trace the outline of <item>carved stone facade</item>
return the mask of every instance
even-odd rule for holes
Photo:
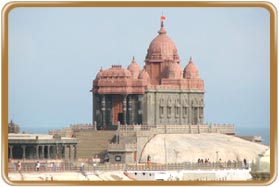
[[[158,89],[156,90],[152,89],[148,89],[144,97],[144,109],[143,122],[144,124],[156,126],[157,125],[183,125],[203,124],[204,114],[204,97],[203,92],[196,91],[174,90],[164,89]]]
[[[151,42],[148,49],[143,69],[137,64],[134,57],[131,63],[126,70],[119,65],[114,65],[110,68],[105,70],[101,69],[96,76],[96,78],[93,82],[92,92],[93,96],[93,123],[97,125],[98,129],[106,129],[117,128],[117,123],[130,125],[137,124],[142,124],[150,126],[163,125],[185,125],[189,124],[194,125],[203,123],[204,103],[204,81],[200,78],[198,69],[194,64],[191,57],[183,72],[180,65],[180,59],[175,44],[168,35],[164,27],[164,22],[161,20],[161,27],[157,35]]]

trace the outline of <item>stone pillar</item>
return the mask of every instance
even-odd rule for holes
[[[74,158],[76,161],[77,157],[77,145],[74,145]]]
[[[126,124],[127,123],[126,118],[127,104],[127,95],[123,95],[123,105],[122,103],[123,107],[123,123]]]
[[[42,153],[41,158],[44,159],[45,157],[45,150],[44,152],[45,146],[44,145],[40,146],[42,147]]]
[[[142,98],[143,96],[142,95],[138,95],[138,102],[137,106],[138,104],[137,115],[137,122],[136,123],[142,124]]]
[[[195,108],[197,109],[197,121],[198,129],[198,133],[200,133],[200,126],[199,113],[199,107]]]
[[[192,107],[190,105],[189,107],[189,114],[187,115],[189,115],[188,119],[189,127],[189,132],[191,135],[192,131],[191,127],[192,123],[192,119],[191,115],[192,111]]]
[[[62,159],[63,158],[62,153],[62,145],[60,143],[58,146],[59,155],[58,153],[59,157],[59,159]]]
[[[13,146],[9,146],[10,158],[11,159],[13,159]]]
[[[22,145],[23,154],[22,155],[22,159],[25,159],[26,157],[26,146],[24,145]]]
[[[56,154],[55,155],[56,159],[59,159],[60,158],[59,155],[60,157],[59,152],[59,145],[57,143],[55,147],[56,147]]]
[[[96,110],[95,106],[94,105],[95,103],[94,98],[94,94],[93,89],[89,92],[92,92],[92,124],[94,124],[94,118],[96,121],[95,116],[95,114],[94,114]]]
[[[196,107],[197,113],[197,124],[201,123],[200,122],[199,115],[199,107]]]
[[[68,145],[69,150],[68,157],[69,155],[69,160],[71,160],[71,145]]]
[[[130,94],[128,97],[128,114],[129,112],[128,120],[128,124],[131,125],[133,124],[132,109],[132,97]]]
[[[62,155],[62,159],[65,159],[66,157],[66,146],[64,145],[62,145],[61,153]]]
[[[105,95],[102,95],[101,105],[102,117],[102,124],[104,129],[106,126],[106,115],[105,114],[106,110],[105,103],[106,105],[105,99]]]
[[[190,125],[192,125],[192,119],[191,115],[192,111],[192,107],[190,106],[189,106],[188,119],[189,126]]]
[[[199,119],[200,119],[199,121],[202,125],[204,123],[203,118],[203,107],[201,105],[199,113]]]
[[[98,122],[94,121],[94,130],[97,131],[97,123]]]
[[[47,159],[50,159],[50,145],[47,145]]]
[[[39,145],[36,145],[35,149],[36,147],[36,154],[35,158],[38,159],[39,159]]]

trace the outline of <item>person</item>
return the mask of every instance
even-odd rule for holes
[[[227,165],[229,167],[231,167],[231,160],[228,160]]]
[[[149,169],[151,165],[151,159],[150,155],[148,155],[147,160],[147,165]]]
[[[147,156],[147,161],[150,161],[151,159],[150,155]]]
[[[82,161],[80,168],[80,169],[83,173],[84,169],[84,163]]]
[[[104,158],[104,162],[109,162],[109,155],[110,154],[106,153]]]
[[[218,162],[219,167],[223,167],[222,163],[222,159],[220,158]]]
[[[21,162],[19,160],[17,163],[17,171],[20,172],[21,170]]]
[[[38,172],[40,169],[40,163],[41,162],[37,161],[36,166],[36,171]]]
[[[54,171],[54,162],[51,162],[50,166],[50,170],[53,171]]]
[[[248,169],[247,165],[247,161],[244,157],[243,164],[244,162],[244,168],[247,169]]]

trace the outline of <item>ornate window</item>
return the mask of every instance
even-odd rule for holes
[[[175,109],[175,115],[177,119],[180,115],[180,107],[176,106]]]
[[[162,97],[160,100],[160,106],[164,106],[165,104],[164,99]]]
[[[183,117],[186,118],[187,116],[187,107],[183,107]]]
[[[165,117],[164,116],[164,108],[165,107],[161,106],[159,108],[159,113],[161,118]]]
[[[171,108],[171,106],[168,106],[167,109],[167,115],[169,119],[171,116],[171,111],[172,113]]]

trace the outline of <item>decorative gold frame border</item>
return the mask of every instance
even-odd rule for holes
[[[94,185],[103,186],[124,186],[147,185],[152,186],[156,185],[167,186],[207,185],[209,186],[214,185],[268,185],[274,182],[276,178],[278,170],[277,149],[277,100],[277,46],[278,37],[277,24],[277,11],[275,6],[268,2],[189,2],[177,1],[159,2],[155,1],[147,2],[134,1],[134,2],[109,1],[107,2],[10,2],[5,5],[2,10],[2,80],[2,143],[1,158],[2,165],[1,172],[3,180],[10,185],[75,185],[75,186],[79,185],[90,186]],[[233,182],[225,181],[177,181],[173,182],[169,181],[90,181],[48,181],[47,183],[34,181],[10,181],[8,178],[8,154],[6,150],[8,150],[8,69],[8,16],[11,10],[20,7],[259,7],[264,8],[269,11],[270,15],[270,148],[271,154],[270,177],[270,181],[231,181]]]

